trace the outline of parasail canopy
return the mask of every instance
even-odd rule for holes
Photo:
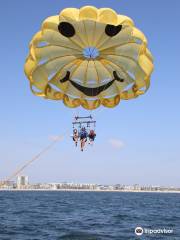
[[[147,47],[147,40],[143,33],[135,27],[133,22],[128,16],[119,15],[113,10],[109,8],[104,8],[98,9],[92,6],[86,6],[79,9],[73,8],[67,8],[61,11],[59,15],[47,18],[43,23],[41,29],[33,38],[30,43],[28,56],[25,63],[25,74],[29,80],[31,89],[35,95],[54,100],[62,100],[65,105],[72,108],[81,106],[87,109],[94,109],[102,105],[106,107],[115,107],[122,99],[126,100],[134,98],[146,92],[149,87],[151,74],[153,70],[153,58]]]

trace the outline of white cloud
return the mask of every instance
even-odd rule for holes
[[[124,147],[124,142],[123,141],[119,139],[118,139],[113,138],[109,139],[109,142],[112,147],[118,149],[120,149]]]

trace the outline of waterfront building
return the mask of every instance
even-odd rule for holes
[[[27,188],[28,184],[29,184],[28,177],[29,176],[18,176],[17,179],[17,183],[16,181],[17,185],[17,188],[20,189]]]

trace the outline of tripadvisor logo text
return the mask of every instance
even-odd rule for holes
[[[143,228],[138,226],[138,227],[135,228],[135,234],[139,236],[143,234],[171,234],[173,233],[173,229],[159,228],[152,229],[148,228]]]

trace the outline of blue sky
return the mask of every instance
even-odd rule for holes
[[[55,1],[50,0],[28,1],[13,1],[7,0],[1,2],[0,16],[1,28],[0,49],[1,57],[1,86],[0,105],[1,109],[0,126],[1,137],[0,142],[0,180],[9,175],[19,166],[29,159],[51,141],[51,136],[67,133],[63,141],[58,143],[52,150],[24,171],[30,178],[31,182],[47,182],[70,181],[78,182],[139,184],[168,185],[178,186],[180,182],[180,125],[180,113],[179,109],[180,97],[179,91],[180,87],[179,67],[180,41],[180,34],[178,25],[180,4],[179,0],[163,1],[126,0],[118,1],[106,0],[102,1],[94,0],[83,0]],[[129,16],[133,19],[137,27],[143,31],[148,39],[149,47],[154,57],[155,69],[151,79],[151,86],[148,92],[137,99],[129,101],[122,101],[120,105],[113,109],[98,109],[92,113],[97,121],[97,140],[93,148],[88,147],[84,153],[75,148],[69,136],[71,131],[71,119],[78,112],[83,115],[90,113],[82,109],[68,109],[60,102],[49,101],[33,96],[30,91],[28,82],[23,71],[24,62],[28,52],[28,44],[32,37],[40,28],[42,21],[49,16],[56,15],[65,7],[80,7],[86,5],[93,5],[97,7],[109,7],[114,9],[120,14]]]

